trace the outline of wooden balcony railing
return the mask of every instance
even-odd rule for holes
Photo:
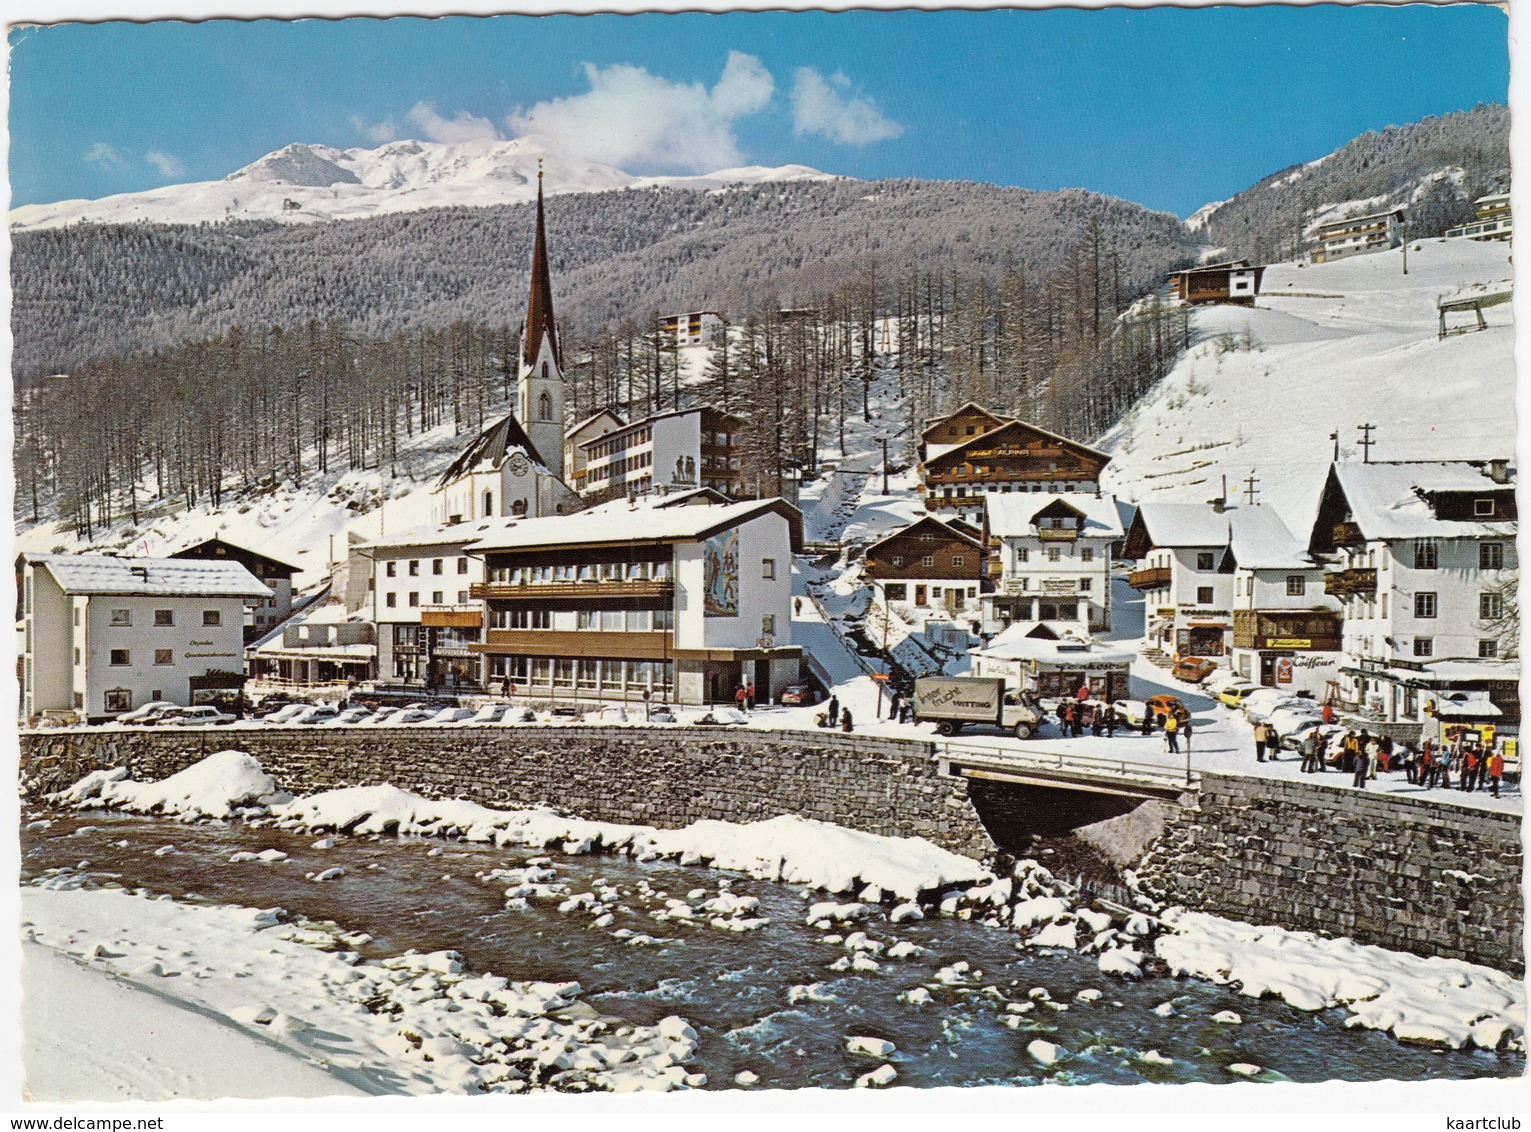
[[[1161,566],[1142,569],[1132,572],[1127,579],[1130,587],[1140,590],[1149,590],[1161,588],[1170,584],[1171,570],[1166,566]]]
[[[651,599],[668,599],[674,592],[673,579],[662,579],[546,581],[514,583],[485,582],[472,584],[469,591],[471,597],[477,600],[522,600],[618,598]]]
[[[1040,541],[1045,542],[1074,541],[1080,536],[1078,530],[1073,528],[1038,528],[1037,535]]]
[[[1377,570],[1373,568],[1354,568],[1342,571],[1327,573],[1324,578],[1326,594],[1334,596],[1373,596],[1377,590]]]
[[[1350,522],[1343,522],[1334,525],[1332,529],[1332,542],[1338,546],[1356,545],[1364,543],[1365,540],[1357,524]]]

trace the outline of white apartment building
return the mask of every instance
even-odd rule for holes
[[[1116,500],[1109,494],[1081,493],[990,494],[983,496],[989,572],[997,591],[982,596],[984,633],[999,633],[1011,627],[1047,625],[1050,633],[1085,636],[1111,628],[1111,546],[1124,535]]]
[[[1228,651],[1232,626],[1233,575],[1221,569],[1238,509],[1206,504],[1141,503],[1128,530],[1123,556],[1137,563],[1128,584],[1143,594],[1145,609],[1145,636],[1152,645],[1175,656],[1223,657]]]
[[[1233,572],[1232,668],[1258,685],[1309,692],[1320,699],[1336,676],[1341,656],[1341,623],[1338,600],[1324,593],[1324,570],[1271,507],[1241,509],[1222,560],[1222,570]]]
[[[92,720],[105,720],[159,699],[189,706],[218,693],[237,694],[243,683],[245,604],[271,596],[271,591],[238,562],[86,555],[29,555],[24,558],[22,711],[25,719],[47,712],[72,712]]]
[[[467,522],[423,526],[392,535],[358,549],[372,560],[372,621],[375,626],[377,673],[379,680],[450,685],[454,673],[477,684],[481,670],[477,654],[469,647],[482,639],[483,605],[471,592],[474,585],[484,580],[482,560],[465,549],[476,540],[515,524],[516,519],[490,518]]]
[[[791,558],[802,542],[801,512],[781,499],[734,503],[706,489],[682,494],[615,500],[576,515],[511,523],[486,533],[468,548],[484,562],[485,577],[471,592],[485,606],[485,639],[472,650],[485,656],[490,687],[508,683],[515,694],[533,697],[673,701],[684,703],[730,702],[740,683],[754,683],[763,702],[799,679],[802,649],[791,642]]]
[[[727,322],[719,312],[702,311],[663,316],[660,321],[660,332],[676,346],[693,346],[709,344],[713,341],[714,335],[726,328]]]
[[[1401,228],[1404,211],[1396,209],[1390,211],[1332,221],[1319,226],[1317,232],[1319,247],[1311,253],[1313,263],[1323,263],[1358,255],[1384,251],[1400,246],[1402,242]]]
[[[644,495],[652,492],[708,488],[735,499],[749,493],[742,467],[741,433],[745,420],[709,406],[659,413],[632,424],[610,430],[582,443],[582,475],[575,483],[581,496]]]
[[[1487,692],[1511,723],[1519,725],[1518,661],[1503,659],[1509,627],[1505,614],[1514,600],[1517,574],[1515,477],[1506,460],[1332,464],[1309,541],[1309,550],[1329,563],[1325,590],[1340,601],[1343,615],[1341,694],[1348,702],[1379,712],[1388,720],[1424,719],[1426,705],[1457,693]]]

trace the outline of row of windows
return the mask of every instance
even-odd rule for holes
[[[1078,580],[1078,588],[1080,592],[1091,592],[1093,580],[1091,577],[1080,577]],[[1030,578],[1022,577],[1014,580],[1020,590],[1025,591],[1030,589]],[[1056,583],[1056,579],[1048,579],[1048,581]]]
[[[488,571],[488,579],[490,583],[517,585],[572,581],[609,581],[664,580],[671,577],[671,564],[667,561],[652,562],[615,562],[578,564],[495,566]]]
[[[652,426],[644,426],[632,432],[625,433],[613,439],[603,439],[587,447],[587,462],[592,462],[613,455],[617,452],[649,443],[652,439]]]
[[[130,649],[110,649],[109,654],[109,664],[113,667],[129,667],[132,663]],[[168,666],[174,664],[174,650],[169,648],[153,649],[154,657],[154,665],[159,666]],[[74,662],[77,666],[81,661],[80,651],[77,647],[74,651]]]
[[[1388,617],[1388,593],[1382,593],[1375,602],[1364,596],[1357,596],[1352,599],[1354,604],[1347,608],[1347,614],[1354,617],[1371,617],[1374,611],[1382,620]],[[1419,619],[1433,619],[1438,617],[1439,600],[1436,592],[1419,591],[1413,595],[1413,616]],[[1504,614],[1504,596],[1496,592],[1481,592],[1479,596],[1479,620],[1499,620]]]
[[[445,591],[431,591],[429,604],[437,606],[445,604]],[[407,607],[416,608],[420,606],[420,591],[410,591],[407,595]],[[399,595],[394,592],[387,592],[385,596],[385,608],[398,608],[397,599]],[[457,591],[456,598],[457,604],[467,604],[469,600],[469,591]]]
[[[445,566],[445,559],[438,558],[431,560],[431,573],[438,576],[446,573]],[[464,575],[469,573],[469,563],[467,557],[457,557],[456,562],[456,574]],[[413,559],[407,561],[407,572],[409,576],[416,576],[420,575],[421,560]],[[385,563],[385,576],[390,577],[396,577],[399,562],[395,560],[390,560]]]
[[[645,688],[660,693],[671,693],[674,682],[674,661],[632,661],[586,658],[551,658],[512,656],[490,656],[488,678],[497,683],[508,678],[514,685],[596,688]]]
[[[1287,596],[1304,596],[1306,592],[1306,576],[1300,574],[1296,575],[1287,575],[1285,581],[1285,591]],[[1251,577],[1235,579],[1235,596],[1244,595],[1252,596],[1255,592],[1255,579]]]
[[[1419,539],[1414,541],[1413,554],[1413,568],[1419,570],[1433,570],[1439,568],[1439,542],[1435,539]],[[1479,570],[1498,570],[1504,568],[1504,542],[1478,542]],[[1347,564],[1352,567],[1364,566],[1371,569],[1377,566],[1375,548],[1365,551],[1364,560],[1360,552],[1353,551],[1349,554]],[[1494,504],[1492,499],[1475,501],[1475,512],[1481,515],[1480,505],[1487,504],[1491,515]],[[1384,554],[1381,568],[1386,569],[1388,558]]]
[[[1047,560],[1051,562],[1061,561],[1065,548],[1056,546],[1049,546],[1044,548]],[[1095,558],[1095,551],[1093,547],[1085,546],[1078,549],[1078,557],[1081,562],[1093,562]],[[1018,547],[1015,551],[1016,561],[1024,563],[1030,561],[1030,548]]]
[[[1008,484],[979,487],[975,486],[971,493],[975,499],[989,493],[1004,494],[1013,493],[1036,493],[1040,492],[1055,493],[1066,493],[1084,489],[1082,484],[1071,482],[1048,481],[1043,483],[1032,482],[1013,485]],[[967,487],[959,485],[954,488],[949,486],[943,488],[943,498],[948,500],[964,498],[970,494]]]
[[[109,623],[113,627],[131,627],[133,623],[131,609],[111,609]],[[173,627],[175,623],[174,610],[162,609],[153,611],[153,626],[158,627]],[[221,610],[202,610],[202,625],[208,627],[221,626]],[[73,621],[77,627],[80,623],[80,610],[76,607]]]

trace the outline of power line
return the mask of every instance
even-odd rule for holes
[[[1251,507],[1254,506],[1255,498],[1259,493],[1256,485],[1261,481],[1256,478],[1253,469],[1248,477],[1244,482],[1244,489],[1246,496],[1246,504]]]
[[[1376,443],[1371,436],[1372,431],[1378,427],[1373,424],[1368,423],[1355,426],[1363,434],[1358,443],[1363,450],[1363,463],[1369,463],[1370,448]]]

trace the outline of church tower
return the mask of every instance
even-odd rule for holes
[[[518,384],[518,417],[535,450],[555,479],[563,478],[564,392],[561,349],[554,316],[544,221],[541,163],[539,159],[536,226],[527,314],[522,337]]]

